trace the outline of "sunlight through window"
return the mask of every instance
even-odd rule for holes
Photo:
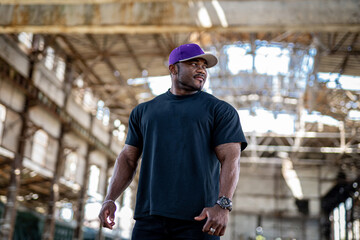
[[[109,108],[105,107],[105,105],[103,101],[101,100],[99,100],[97,104],[97,109],[96,118],[103,121],[102,122],[106,127],[109,123],[110,117],[110,112]]]
[[[65,168],[64,175],[67,179],[75,182],[76,178],[76,173],[77,167],[78,157],[77,153],[74,152],[70,152],[66,157]]]
[[[327,87],[331,89],[338,88],[349,90],[357,91],[360,90],[360,77],[358,76],[340,75],[337,73],[327,73],[319,72],[317,75],[320,82],[322,82],[326,83]]]
[[[31,159],[35,162],[41,165],[44,165],[45,163],[47,149],[48,143],[48,136],[46,132],[42,130],[38,130],[34,135],[33,142],[33,146],[32,150]]]
[[[91,165],[90,168],[89,181],[89,185],[88,190],[90,194],[96,194],[98,190],[99,181],[100,173],[100,169],[99,167],[95,165]]]
[[[133,223],[133,211],[131,207],[131,201],[132,193],[131,188],[127,188],[124,193],[124,197],[123,204],[122,208],[120,209],[119,216],[120,226],[122,230],[121,235],[123,238],[128,239],[130,238],[131,234],[131,230]]]
[[[255,67],[258,73],[263,74],[271,75],[274,76],[280,74],[284,75],[288,73],[290,58],[289,54],[289,50],[285,48],[281,49],[280,47],[270,46],[262,46],[256,49],[255,62]]]
[[[56,70],[56,77],[61,81],[63,81],[65,76],[65,70],[66,66],[65,62],[63,58],[58,58]]]
[[[32,33],[21,32],[18,36],[18,40],[22,43],[29,49],[32,47],[33,35]]]
[[[120,141],[123,141],[125,138],[125,134],[126,136],[125,132],[126,128],[124,124],[123,125],[119,119],[116,119],[114,122],[114,126],[115,128],[112,133],[113,133],[113,136],[118,137],[116,138]]]
[[[52,70],[54,66],[55,58],[55,53],[53,48],[49,47],[47,47],[46,52],[45,62],[45,66],[50,70]]]
[[[253,66],[253,56],[250,54],[251,50],[250,44],[243,44],[245,45],[236,46],[232,45],[227,47],[225,51],[226,51],[228,58],[228,68],[230,72],[234,75],[235,75],[242,71],[247,72],[252,72]]]

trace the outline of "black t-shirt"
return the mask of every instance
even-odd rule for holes
[[[157,215],[179,219],[191,220],[201,212],[203,208],[213,206],[218,198],[220,165],[213,148],[221,144],[233,142],[242,142],[241,147],[243,151],[247,145],[241,126],[239,117],[236,110],[230,105],[205,92],[200,91],[196,94],[185,96],[176,96],[169,91],[148,102],[140,104],[132,111],[129,121],[129,130],[125,143],[142,149],[142,158],[134,219],[150,215]]]

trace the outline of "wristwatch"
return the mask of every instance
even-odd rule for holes
[[[232,201],[228,198],[224,196],[222,196],[216,201],[216,205],[217,203],[221,208],[226,209],[230,211],[232,210]]]

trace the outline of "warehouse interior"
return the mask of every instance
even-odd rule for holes
[[[164,92],[171,86],[167,62],[169,53],[177,46],[190,42],[198,44],[219,58],[218,66],[209,69],[209,77],[204,90],[228,102],[237,109],[249,145],[242,154],[240,179],[233,200],[233,209],[224,239],[229,240],[273,239],[280,240],[341,240],[360,239],[360,2],[356,0],[240,0],[132,0],[0,0],[0,239],[130,239],[137,178],[117,201],[116,226],[112,231],[101,228],[97,216],[103,201],[116,158],[124,145],[130,112],[135,106]]]

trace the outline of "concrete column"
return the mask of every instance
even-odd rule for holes
[[[52,180],[50,192],[50,198],[48,204],[48,211],[45,220],[42,238],[44,240],[52,240],[54,235],[55,227],[55,216],[54,216],[56,208],[56,202],[58,201],[59,197],[59,180],[63,172],[64,164],[65,160],[64,159],[64,154],[63,149],[64,147],[63,138],[65,131],[65,127],[63,124],[61,127],[60,135],[58,139],[58,149],[57,158],[54,175]]]
[[[89,178],[90,170],[90,156],[91,150],[92,152],[94,148],[92,146],[88,146],[88,148],[85,161],[85,169],[83,177],[83,182],[79,195],[76,218],[77,224],[77,225],[75,230],[73,239],[78,240],[84,239],[83,238],[83,233],[82,229],[84,217],[85,206],[87,198],[87,194]]]
[[[105,188],[103,192],[104,192],[104,196],[106,196],[108,187],[108,180],[109,176],[108,174],[110,166],[110,160],[107,161],[106,176],[105,174],[106,180],[106,184],[104,185],[104,189]],[[103,228],[100,222],[99,229],[97,239],[98,240],[104,240],[104,236],[102,234],[102,228]]]
[[[17,211],[17,197],[19,190],[22,171],[22,165],[24,154],[25,148],[27,127],[28,115],[28,102],[30,101],[25,101],[23,112],[20,116],[22,123],[21,133],[19,137],[17,152],[15,153],[15,157],[12,163],[12,167],[10,179],[10,182],[7,193],[7,202],[5,206],[3,218],[0,221],[0,238],[6,240],[12,240],[15,226]]]
[[[318,200],[320,204],[320,208],[318,222],[318,238],[319,240],[323,240],[323,236],[322,225],[323,225],[322,220],[324,217],[328,217],[329,216],[325,216],[323,209],[321,206],[321,202],[322,198],[321,194],[322,190],[322,168],[321,166],[317,166],[318,172]]]
[[[10,177],[10,181],[7,193],[7,202],[5,206],[3,218],[0,221],[0,238],[6,240],[4,239],[12,240],[16,221],[17,209],[17,196],[19,191],[22,171],[23,166],[22,165],[24,156],[27,134],[29,117],[28,114],[30,106],[31,99],[26,96],[25,98],[23,111],[20,115],[22,126],[19,138],[17,150],[15,154],[15,157],[12,163],[12,168]],[[34,66],[37,60],[37,52],[35,49],[29,56],[30,63],[29,74],[29,79],[32,79],[33,72]],[[35,35],[33,42],[33,48],[34,50],[38,42],[37,35]]]

